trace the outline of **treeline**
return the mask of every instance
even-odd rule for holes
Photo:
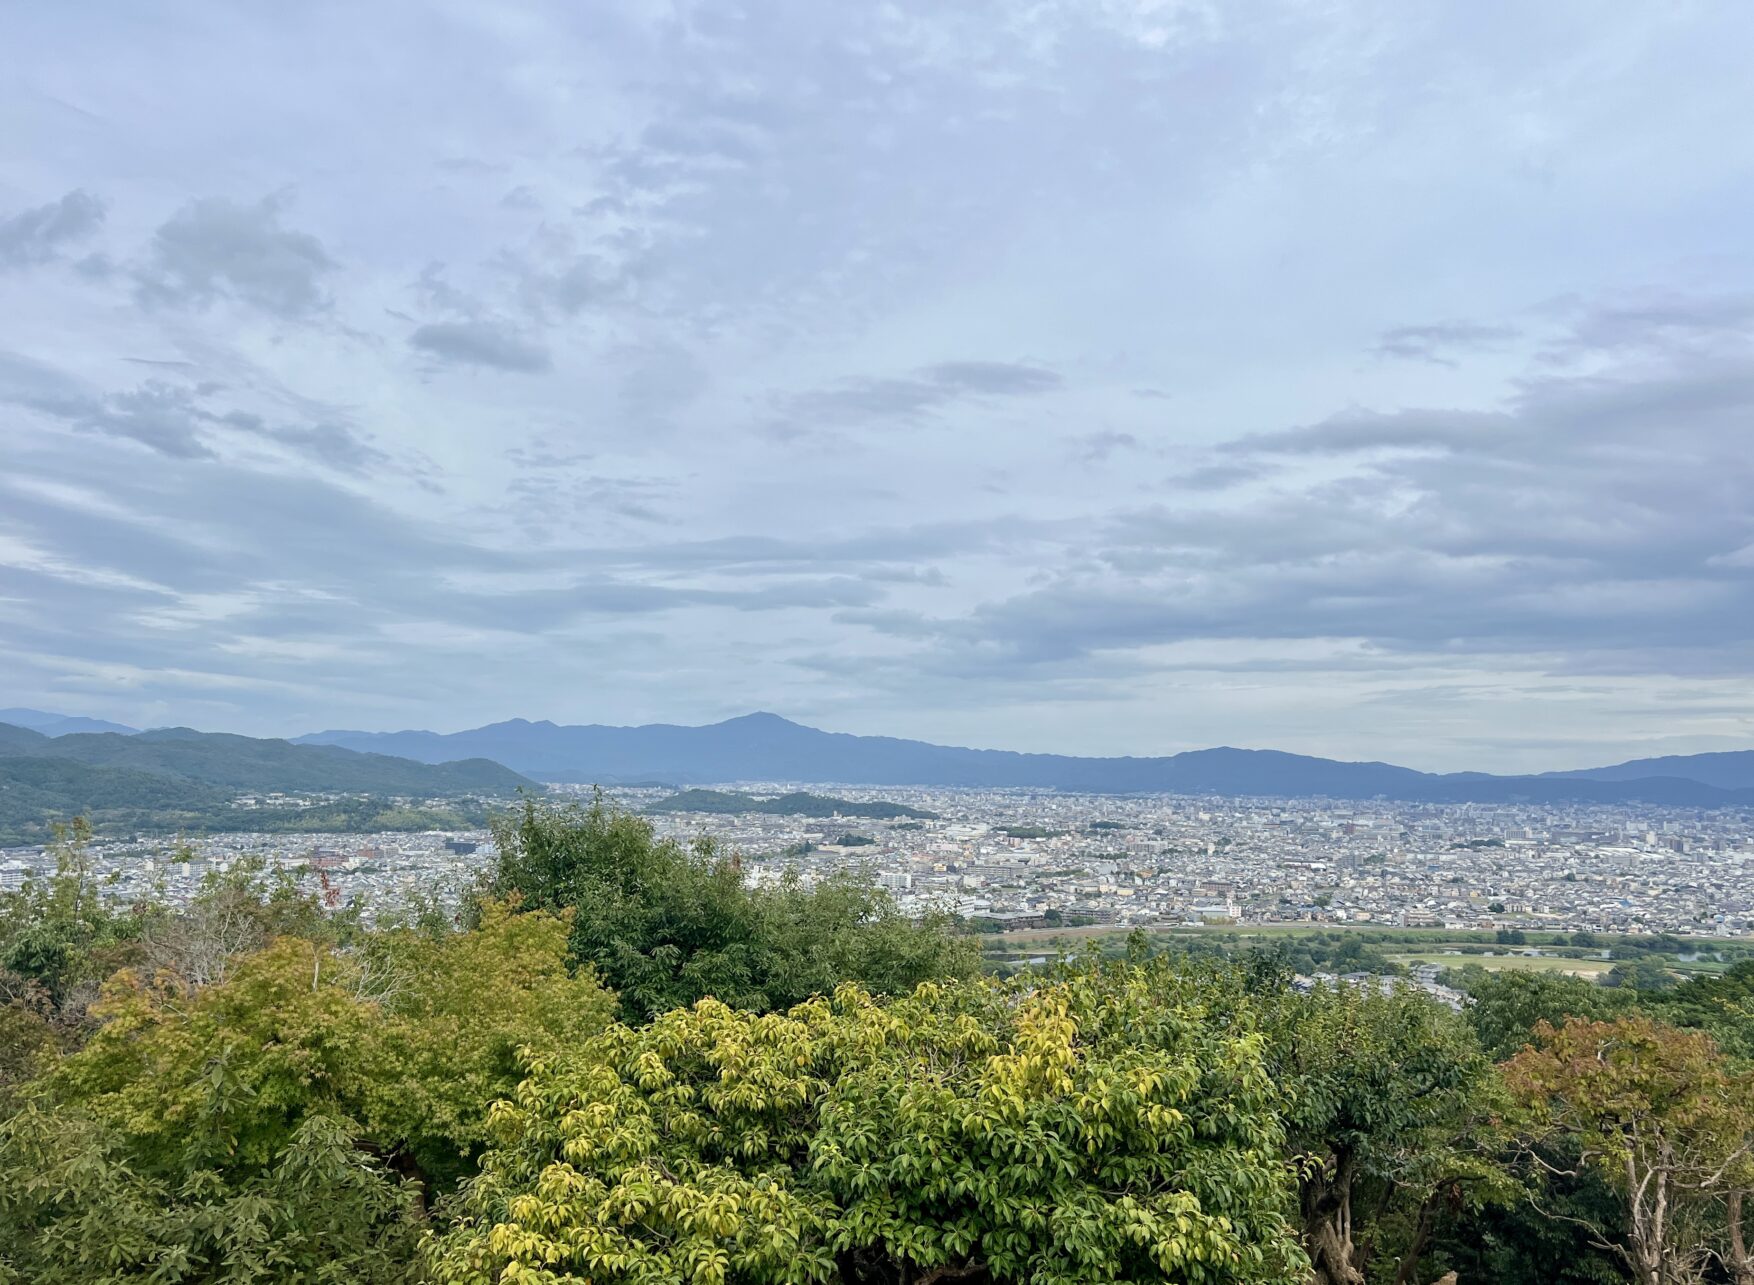
[[[59,874],[0,900],[0,1282],[320,1282],[1024,1285],[1157,1281],[1263,1285],[1422,1285],[1451,1270],[1467,1282],[1754,1282],[1745,1224],[1754,1195],[1754,964],[1648,995],[1533,974],[1482,975],[1462,1014],[1394,984],[1298,990],[1280,956],[1256,950],[1230,959],[1151,954],[1137,937],[1127,955],[1000,979],[979,977],[974,941],[943,921],[910,921],[866,883],[746,883],[734,853],[656,839],[647,821],[601,806],[549,810],[532,802],[497,823],[498,861],[460,901],[328,912],[290,877],[244,864],[212,877],[190,905],[109,906],[93,883],[77,829],[59,846]]]

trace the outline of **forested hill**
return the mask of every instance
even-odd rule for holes
[[[262,791],[335,791],[430,796],[484,792],[510,793],[535,782],[500,764],[480,757],[428,764],[376,753],[179,728],[160,729],[132,735],[101,733],[49,737],[0,724],[0,755],[65,759],[93,766],[122,768],[237,790]]]
[[[1619,782],[1647,779],[1655,777],[1685,778],[1728,790],[1745,790],[1754,785],[1754,750],[1657,757],[1633,760],[1611,766],[1545,774],[1547,777]]]
[[[694,789],[680,792],[650,805],[647,812],[690,812],[724,814],[748,813],[825,818],[837,816],[879,819],[935,819],[939,814],[884,800],[857,801],[797,792],[770,798],[760,798],[746,794],[705,789]]]
[[[950,747],[912,740],[826,732],[760,712],[701,727],[658,724],[635,727],[573,726],[515,720],[450,734],[416,731],[385,733],[330,731],[299,738],[300,744],[323,744],[390,753],[432,762],[469,755],[488,757],[539,779],[593,784],[659,779],[686,784],[744,781],[1043,788],[1096,793],[1142,792],[1454,802],[1638,802],[1677,806],[1754,806],[1754,753],[1748,757],[1746,775],[1736,776],[1734,766],[1713,762],[1711,781],[1690,778],[1686,760],[1663,761],[1661,771],[1595,780],[1594,775],[1501,776],[1478,773],[1433,774],[1381,762],[1346,762],[1269,750],[1217,748],[1157,757],[1087,757]]]
[[[429,765],[379,754],[175,728],[130,735],[107,733],[51,736],[0,723],[0,842],[33,842],[46,838],[50,822],[85,813],[131,828],[197,825],[229,812],[231,801],[241,794],[336,793],[423,799],[479,795],[506,796],[535,782],[485,758]]]

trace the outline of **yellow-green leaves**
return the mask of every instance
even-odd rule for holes
[[[1284,1217],[1291,1187],[1258,1040],[1209,1020],[1165,973],[1154,981],[1120,967],[1035,989],[988,983],[928,985],[886,1004],[851,986],[782,1014],[752,1015],[711,1000],[661,1016],[647,1029],[614,1026],[573,1054],[532,1065],[479,1179],[464,1188],[461,1219],[431,1244],[435,1275],[456,1285],[520,1279],[537,1270],[598,1282],[719,1281],[753,1285],[983,1271],[991,1281],[1049,1284],[1114,1281],[1295,1282],[1302,1264]]]

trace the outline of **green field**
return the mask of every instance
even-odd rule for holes
[[[1432,963],[1448,968],[1457,968],[1469,964],[1478,966],[1488,971],[1534,971],[1563,973],[1575,976],[1595,978],[1606,974],[1614,967],[1614,961],[1543,956],[1503,955],[1483,956],[1426,952],[1405,954],[1389,953],[1385,957],[1392,962],[1407,967],[1422,963]]]
[[[1144,930],[1155,945],[1209,943],[1223,946],[1227,952],[1254,946],[1291,945],[1324,935],[1329,945],[1341,934],[1375,948],[1386,962],[1406,968],[1422,962],[1453,969],[1474,965],[1489,971],[1551,972],[1599,980],[1613,969],[1618,960],[1560,954],[1532,956],[1514,952],[1519,948],[1499,942],[1494,931],[1402,928],[1384,925],[1286,923],[1262,925],[1171,926]],[[1043,955],[1088,953],[1093,947],[1104,953],[1117,953],[1129,930],[1113,925],[1035,929],[983,935],[983,954],[992,965],[1013,965]],[[1719,972],[1738,959],[1754,952],[1754,943],[1744,939],[1686,938],[1687,947],[1724,954],[1725,958],[1688,961],[1657,957],[1664,967],[1684,975]],[[1523,944],[1531,948],[1556,949],[1555,936],[1569,938],[1569,934],[1526,932]],[[1624,945],[1648,945],[1648,938],[1603,935],[1599,939],[1602,950]]]

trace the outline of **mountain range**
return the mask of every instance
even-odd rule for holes
[[[435,763],[466,757],[490,759],[539,780],[605,784],[654,779],[690,784],[756,781],[890,785],[1041,788],[1094,793],[1164,792],[1213,795],[1447,802],[1634,802],[1689,807],[1754,806],[1754,750],[1651,759],[1580,771],[1510,776],[1474,772],[1434,774],[1380,762],[1347,762],[1269,750],[1215,748],[1159,757],[1085,757],[952,747],[905,739],[824,732],[769,713],[756,713],[700,727],[660,724],[629,727],[560,724],[515,719],[457,733],[326,731],[295,739],[300,744],[336,746]]]
[[[1530,775],[1436,774],[1381,762],[1349,762],[1276,751],[1221,747],[1157,757],[1088,757],[962,748],[906,739],[825,732],[764,712],[706,725],[565,725],[516,719],[455,733],[328,731],[284,741],[171,728],[141,732],[102,720],[17,709],[3,712],[30,720],[35,728],[0,722],[0,801],[14,811],[27,797],[56,812],[94,806],[107,798],[162,799],[164,807],[205,806],[244,791],[328,791],[410,797],[504,794],[537,781],[615,784],[660,780],[685,785],[744,781],[1048,789],[1097,793],[1164,793],[1444,802],[1630,802],[1689,807],[1754,806],[1754,750],[1640,759],[1597,768]]]

